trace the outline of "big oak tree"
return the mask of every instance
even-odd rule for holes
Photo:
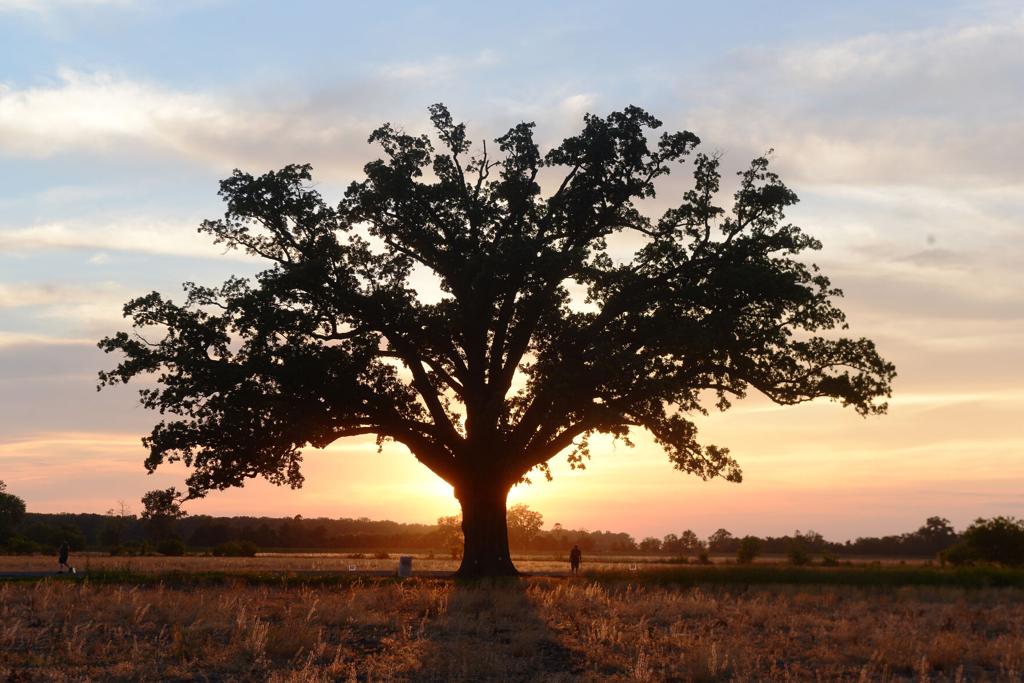
[[[257,177],[238,171],[220,184],[227,214],[199,227],[217,242],[271,262],[253,281],[235,277],[216,288],[186,282],[184,302],[176,303],[155,292],[129,301],[123,309],[135,329],[102,339],[100,348],[124,354],[116,369],[100,373],[100,387],[155,373],[155,382],[140,391],[143,405],[169,415],[145,439],[148,471],[177,460],[190,467],[186,500],[238,485],[255,476],[299,488],[302,448],[326,446],[339,438],[369,434],[401,443],[424,465],[452,486],[463,510],[464,552],[459,574],[467,576],[515,574],[508,550],[506,499],[510,488],[562,452],[575,467],[589,458],[588,438],[598,432],[628,441],[631,429],[646,429],[682,472],[739,481],[741,470],[726,448],[699,444],[692,416],[711,403],[724,410],[752,388],[782,405],[828,397],[865,415],[884,412],[895,372],[869,339],[827,338],[820,333],[847,327],[834,301],[842,293],[800,253],[821,248],[819,242],[784,220],[784,210],[798,199],[760,157],[739,175],[730,210],[715,205],[721,181],[717,156],[693,152],[700,140],[690,132],[653,133],[662,123],[636,106],[603,117],[587,115],[581,132],[542,154],[526,122],[473,152],[465,130],[442,104],[429,109],[436,136],[412,135],[385,124],[368,138],[383,148],[384,158],[365,165],[365,179],[351,183],[338,206],[328,205],[312,185],[310,165],[292,165]],[[654,219],[641,210],[655,197],[655,182],[692,155],[694,184],[669,211]],[[423,282],[440,291],[427,299]]]

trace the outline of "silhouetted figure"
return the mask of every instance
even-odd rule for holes
[[[69,573],[76,573],[76,570],[68,564],[69,552],[70,549],[68,541],[64,540],[59,548],[59,567],[60,573],[64,573],[65,567]]]
[[[570,553],[569,559],[571,567],[571,571],[572,575],[578,575],[582,557],[581,549],[575,544]]]

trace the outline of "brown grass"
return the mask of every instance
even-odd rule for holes
[[[0,583],[0,680],[55,680],[489,681],[666,680],[691,681],[811,680],[1016,681],[1024,677],[1024,592],[1015,589],[861,588],[847,587],[683,588],[642,583],[537,578],[494,584],[461,584],[446,580],[412,579],[402,582],[368,579],[331,587],[254,585],[241,581],[191,587],[143,586],[51,580],[32,583]]]
[[[69,561],[81,571],[114,571],[150,574],[161,574],[174,571],[190,573],[207,572],[250,573],[311,572],[343,573],[353,569],[357,572],[379,570],[396,571],[398,554],[411,554],[414,558],[414,569],[418,571],[455,571],[459,565],[458,560],[421,553],[392,553],[388,559],[375,559],[373,551],[366,551],[363,558],[352,558],[350,553],[262,553],[253,558],[192,555],[177,557],[151,556],[111,556],[105,552],[73,553]],[[584,557],[583,569],[588,572],[674,570],[686,565],[673,564],[658,556],[611,556],[589,555]],[[567,553],[538,553],[514,556],[517,568],[526,573],[568,572]],[[9,556],[0,555],[0,574],[11,572],[55,572],[58,568],[56,555]],[[876,565],[891,566],[922,566],[923,561],[869,561],[859,560],[852,563],[858,566]],[[780,558],[759,558],[758,565],[781,566]],[[735,564],[734,558],[713,557],[714,564]]]
[[[356,571],[379,570],[396,570],[399,553],[392,553],[388,559],[374,559],[375,551],[366,551],[365,557],[352,559],[351,553],[264,553],[251,558],[192,555],[177,557],[151,556],[111,556],[105,553],[73,553],[69,561],[81,571],[100,570],[126,571],[134,573],[199,572],[215,571],[236,573],[257,572],[345,572],[354,567]],[[596,557],[586,557],[584,566],[589,572],[634,567],[638,570],[675,567],[652,557]],[[7,572],[41,572],[58,570],[57,559],[55,555],[0,556],[0,574]],[[522,572],[568,571],[567,552],[564,556],[553,554],[515,556],[516,565]],[[455,572],[460,562],[447,557],[413,553],[415,570],[446,571]]]

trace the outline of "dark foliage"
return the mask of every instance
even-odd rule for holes
[[[176,521],[188,515],[181,506],[179,493],[172,487],[166,490],[154,490],[146,493],[142,498],[143,510],[141,517],[147,531],[149,539],[159,544],[165,541],[180,540],[176,532]]]
[[[258,550],[257,546],[250,541],[240,541],[236,542],[232,541],[219,544],[214,548],[212,552],[214,556],[240,557],[254,557]]]
[[[23,520],[26,510],[25,501],[17,496],[6,492],[6,484],[0,479],[0,544],[2,544],[9,538],[14,528]]]
[[[373,551],[377,550],[439,552],[447,557],[451,543],[451,535],[443,526],[362,519],[236,517],[226,518],[197,515],[177,520],[175,529],[193,550],[205,553],[224,543],[248,542],[263,550]],[[100,549],[127,555],[148,554],[153,548],[144,542],[148,537],[144,522],[135,516],[128,516],[118,522],[122,527],[122,544],[110,546],[105,539],[111,515],[27,513],[8,544],[7,552],[50,553],[67,537],[73,550]],[[760,538],[760,555],[785,556],[797,536],[809,551],[809,556],[835,557],[934,558],[938,553],[949,548],[960,538],[945,519],[934,517],[916,531],[896,536],[857,539],[843,543],[827,541],[813,531],[789,536]],[[556,524],[553,528],[536,531],[529,540],[516,545],[516,552],[551,552],[560,555],[575,544],[588,553],[642,553],[641,544],[625,532],[572,530]],[[697,559],[705,547],[692,531],[687,530],[678,536],[673,534],[651,553],[664,557]],[[742,540],[736,539],[736,546],[729,552],[715,552],[718,556],[738,553]],[[962,554],[946,559],[951,562],[962,556],[964,562],[977,560]]]
[[[745,536],[739,543],[737,551],[737,561],[741,564],[747,564],[752,563],[761,552],[763,543],[759,538],[752,536]]]
[[[995,563],[1011,566],[1024,566],[1024,521],[1012,517],[998,516],[990,519],[978,519],[965,530],[959,543],[942,553],[945,560],[955,565],[983,562]]]
[[[185,555],[187,549],[184,543],[180,539],[174,538],[165,538],[156,544],[155,549],[159,554],[167,556],[181,556]]]

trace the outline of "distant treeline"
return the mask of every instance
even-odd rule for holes
[[[8,550],[48,552],[67,539],[73,550],[134,550],[158,542],[169,533],[193,550],[211,549],[229,543],[247,542],[263,550],[357,551],[362,550],[394,550],[454,552],[461,546],[457,517],[442,518],[436,525],[344,518],[215,517],[198,515],[175,520],[171,529],[162,526],[156,538],[153,524],[133,514],[58,514],[26,513],[8,537]],[[647,537],[638,542],[625,532],[573,530],[556,525],[550,529],[541,529],[541,515],[518,505],[518,515],[510,517],[510,538],[514,552],[564,551],[577,543],[585,553],[635,553],[674,557],[695,557],[703,554],[736,555],[746,537],[739,537],[722,528],[704,540],[689,530],[661,538]],[[908,557],[931,557],[955,544],[960,537],[947,520],[932,516],[917,531],[882,537],[866,537],[844,542],[830,542],[814,531],[757,539],[759,553],[784,555],[796,548],[812,554],[842,556]]]
[[[712,554],[737,554],[745,539],[754,539],[760,554],[792,554],[794,550],[817,555],[920,558],[931,557],[951,547],[960,540],[960,536],[948,520],[940,517],[931,517],[916,531],[881,537],[863,537],[843,542],[828,541],[819,533],[812,531],[803,532],[797,531],[790,535],[778,537],[736,537],[724,529],[718,530],[708,538],[707,549]],[[660,549],[665,550],[665,538]],[[644,546],[648,538],[639,544]]]

